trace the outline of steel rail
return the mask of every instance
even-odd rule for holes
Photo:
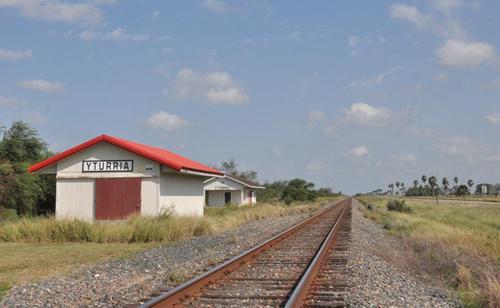
[[[288,299],[284,307],[289,308],[301,307],[304,306],[311,284],[318,273],[323,262],[327,259],[330,249],[335,243],[338,236],[338,231],[343,221],[345,214],[347,211],[347,207],[344,207],[339,217],[333,226],[313,259],[292,293]],[[352,202],[351,198],[347,202]]]
[[[175,303],[181,301],[186,298],[200,293],[203,287],[220,279],[239,268],[251,260],[256,256],[288,237],[294,234],[308,224],[324,215],[337,206],[349,200],[348,198],[335,203],[320,211],[320,212],[296,225],[289,228],[261,244],[246,251],[239,255],[234,257],[199,276],[196,277],[146,302],[140,306],[141,308],[160,307],[170,307]]]

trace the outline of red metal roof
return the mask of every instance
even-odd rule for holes
[[[107,142],[121,148],[169,167],[177,171],[182,169],[199,172],[222,175],[220,171],[184,157],[175,153],[160,148],[142,144],[103,134],[95,138],[89,140],[83,143],[53,156],[28,168],[28,172],[33,172],[49,166],[76,153],[91,147],[101,142]]]

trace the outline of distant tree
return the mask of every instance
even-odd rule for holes
[[[426,175],[422,175],[421,179],[424,187],[424,190],[423,195],[427,195],[427,188],[426,190],[427,186],[427,177]]]
[[[475,194],[476,194],[480,195],[484,193],[483,192],[482,187],[485,186],[487,187],[487,194],[495,194],[495,185],[486,183],[476,184]]]
[[[281,198],[286,204],[290,204],[294,201],[314,201],[317,196],[316,192],[313,190],[314,184],[306,181],[302,179],[296,178],[297,179],[290,180],[284,190],[282,194]]]
[[[229,161],[222,162],[220,166],[220,167],[215,166],[226,174],[232,176],[238,177],[252,182],[257,182],[258,175],[256,171],[252,170],[240,170],[238,165],[232,157]]]
[[[459,179],[458,177],[454,177],[454,181],[455,185],[458,185]]]
[[[445,190],[445,194],[448,194],[449,181],[448,180],[445,176],[442,180],[442,184]]]
[[[469,179],[467,183],[467,185],[469,186],[469,190],[470,188],[471,190],[474,184],[474,181],[471,179]]]
[[[458,196],[465,196],[470,194],[469,189],[466,185],[459,185],[457,189],[456,194]]]
[[[416,187],[417,187],[419,183],[419,181],[415,179],[413,182],[415,188]]]
[[[434,176],[430,176],[428,180],[429,180],[429,184],[431,188],[432,192],[432,195],[436,197],[436,203],[438,203],[438,194],[436,194],[437,180],[438,179]]]

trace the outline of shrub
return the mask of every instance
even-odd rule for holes
[[[405,201],[397,200],[389,200],[386,205],[388,211],[394,211],[408,213],[412,212],[412,208],[405,203]]]
[[[5,221],[9,221],[17,219],[18,217],[15,209],[0,208],[0,222]]]

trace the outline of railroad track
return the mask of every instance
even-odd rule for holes
[[[247,306],[252,307],[306,307],[310,306],[333,307],[345,306],[344,300],[346,292],[345,278],[348,274],[345,270],[350,229],[350,220],[352,199],[346,199],[331,206],[312,217],[265,242],[197,277],[173,289],[147,301],[140,307],[218,307],[222,306],[235,307]]]

